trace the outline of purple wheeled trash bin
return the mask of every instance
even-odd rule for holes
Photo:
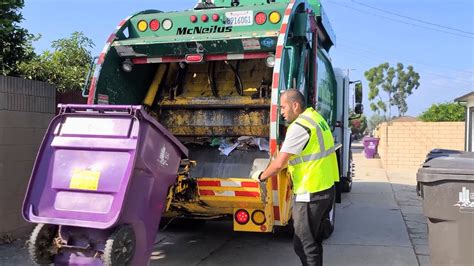
[[[364,137],[363,140],[364,149],[364,153],[366,158],[374,158],[377,153],[377,149],[379,141],[379,138],[369,137]]]
[[[38,224],[31,235],[29,243],[30,256],[37,264],[102,265],[147,265],[152,251],[162,212],[165,208],[169,188],[175,183],[181,158],[187,157],[187,149],[161,125],[138,106],[88,105],[60,105],[60,112],[52,121],[46,133],[36,159],[23,205],[23,215],[26,220]]]

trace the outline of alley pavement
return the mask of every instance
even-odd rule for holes
[[[426,221],[422,212],[421,201],[416,194],[416,169],[406,170],[384,170],[379,159],[368,159],[364,157],[361,146],[356,144],[352,149],[356,168],[352,192],[343,194],[343,202],[337,205],[336,214],[336,228],[332,236],[324,242],[324,265],[430,265]],[[291,237],[278,235],[255,233],[232,232],[232,223],[228,221],[209,222],[193,229],[174,226],[158,234],[150,265],[299,265],[299,261],[293,250]],[[0,245],[0,265],[34,265],[30,262],[24,243],[27,238],[18,240],[13,243]]]
[[[379,158],[367,159],[362,152],[363,146],[356,144],[353,147],[353,156],[356,167],[352,191],[343,195],[343,202],[337,206],[336,229],[333,236],[325,242],[325,264],[330,265],[430,265],[429,257],[428,238],[426,218],[423,216],[421,199],[416,194],[416,169],[403,169],[385,170],[382,166]]]

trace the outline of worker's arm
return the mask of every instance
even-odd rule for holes
[[[288,129],[285,139],[279,152],[275,160],[273,160],[263,173],[256,172],[251,175],[251,178],[255,180],[264,181],[270,177],[278,174],[281,170],[287,166],[290,157],[295,154],[300,154],[306,145],[310,137],[307,131],[300,125],[296,125]]]
[[[288,163],[289,159],[293,154],[282,152],[280,152],[277,156],[275,160],[272,161],[268,167],[264,170],[260,176],[259,181],[264,181],[270,177],[273,176],[277,175]]]

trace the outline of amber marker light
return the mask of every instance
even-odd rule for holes
[[[138,30],[141,32],[143,32],[147,30],[148,26],[147,22],[143,20],[140,20],[137,25]]]
[[[251,218],[253,223],[257,225],[262,225],[266,222],[266,218],[264,212],[260,210],[257,210],[253,212]]]
[[[281,17],[280,13],[279,13],[275,11],[274,11],[270,13],[269,17],[269,21],[274,24],[278,23],[279,21],[280,23]]]

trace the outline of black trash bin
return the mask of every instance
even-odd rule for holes
[[[448,150],[433,150],[427,157],[426,161],[418,171],[417,175],[418,187],[418,192],[423,199],[423,211],[428,220],[429,242],[431,261],[432,265],[474,265],[474,153]]]

